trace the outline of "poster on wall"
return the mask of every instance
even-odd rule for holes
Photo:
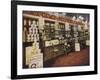
[[[73,4],[53,3],[42,2],[24,1],[19,1],[15,0],[17,1],[11,1],[11,77],[12,79],[31,78],[53,77],[62,76],[83,75],[93,74],[97,74],[97,6],[95,5],[85,5]]]

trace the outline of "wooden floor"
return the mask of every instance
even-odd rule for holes
[[[56,59],[51,60],[46,62],[44,67],[61,67],[74,66],[80,66],[89,65],[89,48],[85,48],[85,49],[80,50],[82,51],[76,52],[72,52],[67,55],[68,54],[65,54],[55,58]]]

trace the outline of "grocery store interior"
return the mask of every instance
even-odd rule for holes
[[[24,16],[22,18],[23,22],[22,40],[23,48],[23,68],[36,68],[53,67],[59,67],[76,66],[82,66],[89,65],[89,49],[90,43],[89,45],[90,37],[90,31],[89,18],[89,14],[78,13],[58,12],[52,12],[30,11],[23,11],[22,15]]]

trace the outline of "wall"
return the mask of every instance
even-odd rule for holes
[[[11,18],[10,14],[11,16],[10,11],[10,0],[0,0],[0,80],[10,80],[10,58],[11,60],[10,53],[10,46],[11,42],[10,44],[11,39],[10,41],[11,35],[10,37],[11,33],[10,35],[11,29],[11,24],[10,26],[11,21],[10,18]],[[100,74],[97,75],[92,75],[76,76],[63,77],[49,78],[33,79],[34,80],[62,80],[60,79],[65,80],[99,80],[100,78]],[[35,0],[38,1],[53,2],[63,3],[67,3],[82,4],[89,4],[98,5],[99,8],[97,9],[99,9],[98,14],[100,14],[100,4],[99,6],[100,0]],[[99,59],[100,54],[98,54],[98,62],[99,60],[98,65],[98,67],[100,67],[100,57]],[[100,30],[99,32],[100,28],[99,30],[100,23],[98,23],[98,34],[100,34]],[[100,15],[98,17],[98,21],[100,21]],[[99,36],[98,41],[100,41],[100,37]],[[98,53],[100,53],[100,50],[98,50]],[[100,73],[100,69],[99,68],[99,73]],[[100,42],[97,43],[100,44]],[[100,48],[100,46],[97,47]]]

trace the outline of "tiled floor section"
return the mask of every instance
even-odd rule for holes
[[[55,58],[56,59],[51,60],[47,62],[46,61],[46,66],[44,67],[59,67],[72,66],[76,66],[89,65],[89,48],[86,48],[78,52],[72,52],[67,55],[68,54],[65,54]]]

